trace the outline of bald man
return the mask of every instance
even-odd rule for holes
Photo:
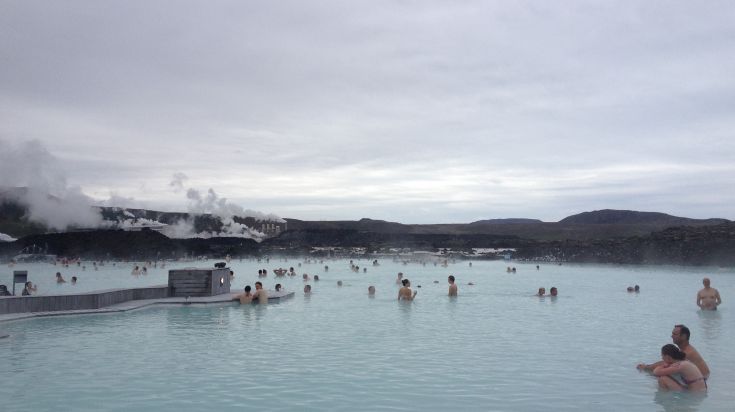
[[[697,305],[703,310],[716,310],[721,301],[720,295],[717,289],[710,287],[710,279],[706,277],[703,280],[704,288],[700,290],[697,294]]]

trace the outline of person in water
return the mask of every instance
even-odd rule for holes
[[[710,286],[710,279],[706,277],[702,279],[703,281],[704,288],[700,290],[697,294],[697,305],[703,310],[717,310],[717,306],[721,303],[720,295],[718,290]]]
[[[697,350],[693,346],[689,344],[690,332],[689,328],[683,325],[675,325],[671,335],[673,343],[683,352],[686,354],[687,360],[695,364],[705,379],[708,379],[710,374],[710,370],[707,364]],[[657,367],[664,363],[660,361],[652,364],[648,364],[642,363],[637,365],[638,369],[649,371],[653,371]]]
[[[661,350],[662,364],[658,366],[653,370],[653,374],[658,377],[659,388],[666,390],[700,392],[707,392],[706,380],[696,365],[686,359],[686,354],[678,349],[674,344],[665,344]],[[682,381],[679,381],[672,376],[676,374],[681,376]]]
[[[374,296],[376,290],[374,286],[370,285],[368,288],[368,295],[370,296]]]
[[[76,285],[77,281],[78,280],[76,276],[73,276],[71,279],[71,283],[72,285]]]
[[[0,284],[0,296],[12,296],[12,295],[8,290],[6,285],[2,284]]]
[[[268,302],[268,295],[267,291],[263,289],[262,282],[257,281],[255,284],[256,291],[254,292],[252,296],[253,301],[256,301],[261,304],[267,304]]]
[[[252,303],[253,297],[251,290],[252,290],[250,285],[246,285],[244,288],[244,293],[243,293],[237,296],[241,304],[247,304]]]
[[[546,291],[544,287],[540,287],[536,295],[537,296],[542,297],[544,296]]]
[[[410,287],[410,281],[407,279],[403,279],[402,282],[403,287],[399,291],[398,296],[398,300],[405,300],[410,301],[414,300],[417,294],[417,291],[412,291]]]
[[[403,273],[401,272],[400,271],[397,275],[396,283],[397,285],[401,285],[403,281]]]
[[[22,292],[22,296],[30,296],[37,291],[37,287],[32,284],[32,282],[28,281],[27,281]]]
[[[62,276],[60,272],[57,272],[56,275],[56,282],[57,284],[66,283],[65,279]]]
[[[557,297],[558,295],[558,291],[556,287],[551,287],[550,292],[550,296],[553,297]]]
[[[453,275],[449,275],[448,278],[449,287],[448,292],[448,296],[457,296],[458,294],[458,288],[455,282],[455,278]]]
[[[308,284],[304,286],[304,294],[308,295],[309,294],[311,293],[311,289],[312,289],[311,285],[308,285]]]

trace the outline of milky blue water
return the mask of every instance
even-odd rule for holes
[[[258,267],[272,272],[264,283],[271,289],[276,281],[297,292],[294,298],[266,306],[230,304],[211,306],[158,306],[120,314],[50,317],[0,324],[0,330],[11,337],[0,340],[0,404],[3,411],[80,410],[322,410],[463,410],[732,411],[735,404],[735,344],[732,300],[735,295],[735,273],[732,269],[571,265],[540,265],[511,262],[518,273],[506,273],[507,262],[457,262],[447,267],[382,261],[376,268],[367,260],[354,261],[368,272],[352,273],[346,260],[310,264],[272,259],[269,263],[252,261],[232,262],[237,289],[256,280]],[[639,361],[654,362],[676,323],[686,324],[692,331],[691,341],[713,369],[705,398],[660,392],[653,377],[634,368]],[[130,277],[130,263],[82,273],[77,291],[166,283],[166,270],[154,269],[145,277]],[[53,284],[54,265],[28,265],[0,270],[4,276],[14,269],[29,269],[43,293],[69,292],[73,287]],[[699,312],[694,301],[703,276],[709,276],[725,301],[717,312]],[[302,293],[304,282],[299,278],[273,278],[272,268],[294,266],[299,274],[319,274],[310,297]],[[397,302],[396,272],[401,270],[419,292],[414,303]],[[459,298],[447,298],[446,275],[453,274],[458,278]],[[540,286],[560,288],[557,299],[531,297]],[[641,286],[641,294],[626,293],[625,288],[636,283]],[[367,296],[367,285],[376,285],[377,296]],[[197,266],[208,266],[213,262],[197,262]]]

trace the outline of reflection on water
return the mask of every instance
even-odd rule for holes
[[[697,394],[681,392],[675,392],[659,390],[655,393],[654,400],[658,405],[661,405],[666,412],[695,412],[700,411],[700,406],[706,397],[706,394]]]
[[[721,331],[721,312],[718,310],[713,311],[707,310],[698,310],[697,313],[700,320],[701,328],[704,334],[705,338],[710,339],[716,339],[720,337]]]

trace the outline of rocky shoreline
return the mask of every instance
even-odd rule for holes
[[[23,237],[14,242],[0,243],[0,258],[8,260],[31,247],[59,256],[80,257],[87,259],[176,259],[184,257],[201,256],[216,258],[227,256],[308,255],[313,253],[315,247],[348,250],[360,249],[369,254],[385,254],[392,250],[436,252],[446,250],[455,257],[473,257],[472,250],[476,248],[513,248],[512,258],[520,260],[558,262],[632,264],[667,264],[693,266],[735,266],[735,221],[711,226],[677,226],[642,236],[595,240],[560,240],[544,241],[524,239],[517,236],[470,234],[428,234],[382,233],[342,229],[318,229],[290,230],[259,243],[251,239],[229,237],[173,239],[151,230],[135,232],[116,230],[102,230],[34,235]]]

